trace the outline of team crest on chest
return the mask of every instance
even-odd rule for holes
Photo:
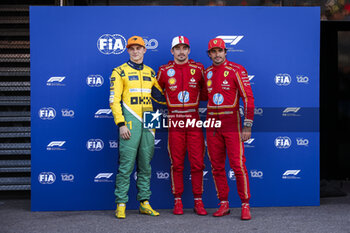
[[[194,75],[196,71],[195,69],[191,69],[191,71],[190,71],[192,75]]]
[[[222,89],[226,90],[230,90],[230,84],[229,83],[226,79],[222,82],[221,87],[222,85]]]
[[[197,86],[197,82],[195,78],[193,76],[190,80],[189,85],[189,87],[196,88]]]
[[[229,73],[229,71],[225,71],[224,73],[224,77],[227,77]]]

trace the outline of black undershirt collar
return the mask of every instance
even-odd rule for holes
[[[129,66],[137,70],[143,70],[143,63],[139,64],[136,63],[131,61],[130,59],[127,63]]]

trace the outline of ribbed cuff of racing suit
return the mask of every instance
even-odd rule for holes
[[[125,126],[125,122],[121,122],[117,124],[119,126],[117,127]]]

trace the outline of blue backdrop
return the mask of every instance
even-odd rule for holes
[[[157,72],[159,66],[173,59],[170,51],[173,36],[184,35],[189,38],[191,45],[190,57],[208,67],[211,63],[206,54],[208,40],[217,37],[224,37],[228,51],[228,59],[245,66],[249,75],[256,102],[255,117],[252,139],[245,143],[247,163],[252,196],[251,206],[276,206],[319,205],[319,56],[320,8],[225,7],[155,7],[30,7],[32,147],[32,210],[77,210],[114,209],[114,187],[118,157],[118,132],[109,107],[109,77],[113,69],[128,60],[128,54],[125,48],[126,40],[133,35],[143,36],[147,43],[147,51],[144,62]],[[170,163],[167,151],[167,132],[157,132],[154,158],[152,162],[151,201],[154,208],[173,208],[173,199],[170,188]],[[209,161],[206,154],[205,160],[204,189],[203,199],[206,207],[217,207],[217,199]],[[188,208],[193,206],[188,159],[186,161],[184,174],[185,190],[183,197],[184,206]],[[231,189],[229,199],[231,206],[240,206],[234,174],[227,164],[227,175]],[[133,172],[129,194],[128,209],[139,208],[136,199],[135,176]],[[206,113],[206,104],[202,102],[200,110],[203,117]]]

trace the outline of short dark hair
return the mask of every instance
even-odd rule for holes
[[[210,50],[207,50],[207,54],[209,57]],[[227,53],[227,48],[224,49],[225,53]]]

